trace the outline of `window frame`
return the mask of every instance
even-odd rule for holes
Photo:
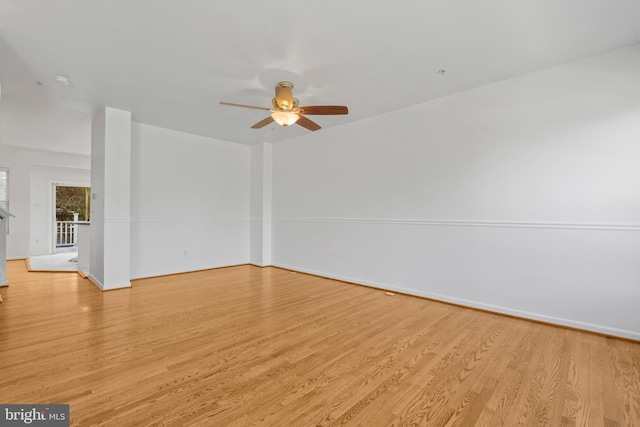
[[[9,211],[10,205],[10,172],[9,168],[4,167],[0,167],[0,173],[4,173],[6,177],[5,182],[6,182],[5,187],[6,185],[5,192],[6,196],[6,200],[0,200],[1,205],[5,210]],[[6,218],[6,231],[5,229],[6,234],[10,234],[10,223],[9,218]]]

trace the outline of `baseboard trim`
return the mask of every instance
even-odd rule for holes
[[[87,277],[87,279],[103,292],[113,291],[125,289],[130,289],[131,287],[131,282],[128,282],[128,284],[121,286],[105,289],[103,284],[96,278],[92,275],[90,273]]]
[[[86,278],[88,279],[90,283],[91,283],[101,291],[103,291],[103,290],[98,281],[90,275],[89,274]]]
[[[246,264],[249,265],[261,268],[275,267],[275,266],[267,264],[268,265],[263,265],[252,263],[251,263]]]
[[[284,264],[272,264],[273,267],[329,279],[338,280],[346,283],[378,289],[384,291],[389,291],[462,307],[510,317],[532,321],[552,326],[592,333],[603,336],[617,338],[640,343],[640,333],[632,331],[614,328],[563,318],[556,317],[498,306],[431,293],[418,291],[412,289],[397,287],[375,282],[365,281],[345,276],[328,274],[313,270],[300,268]]]
[[[171,273],[132,279],[127,285],[115,288],[104,289],[99,280],[90,274],[85,277],[99,289],[104,292],[131,288],[134,281],[139,280],[178,275],[243,266],[251,266],[259,268],[265,268],[272,267],[339,281],[355,285],[368,287],[385,291],[389,291],[462,307],[536,322],[552,326],[582,331],[604,336],[627,340],[640,343],[640,333],[632,331],[608,327],[575,320],[545,315],[472,301],[448,296],[388,285],[383,283],[362,280],[346,276],[336,275],[310,269],[306,269],[284,264],[273,263],[269,265],[261,265],[250,263],[222,266],[190,271]],[[28,258],[24,258],[28,270],[31,271]]]
[[[161,274],[131,278],[131,281],[143,280],[148,279],[163,277],[179,275],[187,274],[206,271],[215,270],[233,267],[253,265],[249,263],[242,263],[240,264],[236,264],[220,266],[200,269],[180,272]]]

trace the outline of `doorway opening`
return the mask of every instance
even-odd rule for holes
[[[90,219],[90,198],[91,192],[90,187],[58,185],[54,183],[55,205],[55,220],[54,253],[65,252],[72,252],[77,251],[78,239],[78,224],[88,223]]]

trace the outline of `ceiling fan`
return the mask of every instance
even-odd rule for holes
[[[272,100],[273,108],[267,108],[227,102],[219,102],[223,105],[255,109],[270,111],[271,115],[250,127],[256,129],[264,127],[274,121],[283,126],[289,126],[293,124],[297,124],[310,130],[315,131],[322,128],[316,123],[304,116],[307,115],[337,115],[348,114],[348,108],[344,106],[307,106],[299,107],[299,101],[292,94],[293,83],[285,81],[277,83],[275,90],[275,96]]]

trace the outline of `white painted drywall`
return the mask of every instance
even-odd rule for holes
[[[3,95],[3,101],[0,107],[0,112],[2,116],[3,126],[0,130],[3,145],[39,151],[50,151],[87,156],[91,154],[90,149],[92,106],[71,97],[67,98],[65,102],[60,104],[55,103],[47,96],[43,96],[42,91],[48,89],[34,84],[31,88],[13,86],[12,91]],[[55,89],[52,84],[49,89]],[[9,60],[5,56],[3,60]]]
[[[0,287],[6,285],[7,285],[6,274],[6,260],[7,256],[6,245],[6,233],[2,233],[0,237]],[[6,226],[6,221],[8,221],[8,218],[3,217],[0,220],[0,226],[3,230]],[[0,101],[1,99],[2,90],[1,87],[1,82],[0,84]],[[0,130],[1,128],[1,116],[0,118]],[[1,136],[1,129],[0,134]]]
[[[131,278],[155,276],[245,263],[249,263],[250,157],[250,147],[243,145],[161,128],[134,122],[132,126],[131,232]]]
[[[104,209],[104,171],[106,116],[104,108],[94,118],[92,123],[91,150],[92,154],[91,159],[91,174],[92,184],[91,188],[90,233],[90,275],[97,284],[101,284],[104,279],[104,220],[105,216]]]
[[[345,126],[329,129],[273,145],[273,264],[312,273],[496,311],[640,340],[640,132],[640,46],[635,46],[437,100]],[[455,78],[455,69],[442,78]]]
[[[251,195],[250,210],[251,214],[250,245],[250,263],[260,266],[267,266],[271,264],[271,211],[272,189],[272,143],[261,143],[251,146]]]
[[[0,166],[8,168],[10,173],[9,182],[10,209],[17,217],[11,218],[10,232],[7,236],[7,258],[11,259],[26,258],[31,255],[44,254],[49,246],[50,208],[50,182],[59,181],[81,180],[88,183],[88,173],[90,165],[90,156],[76,155],[38,150],[24,149],[12,146],[0,145]],[[35,173],[36,182],[32,182],[32,173]]]
[[[131,112],[109,107],[105,107],[94,119],[92,129],[92,149],[91,170],[92,192],[90,238],[90,271],[89,276],[101,289],[106,290],[130,287],[130,237],[131,127]]]

